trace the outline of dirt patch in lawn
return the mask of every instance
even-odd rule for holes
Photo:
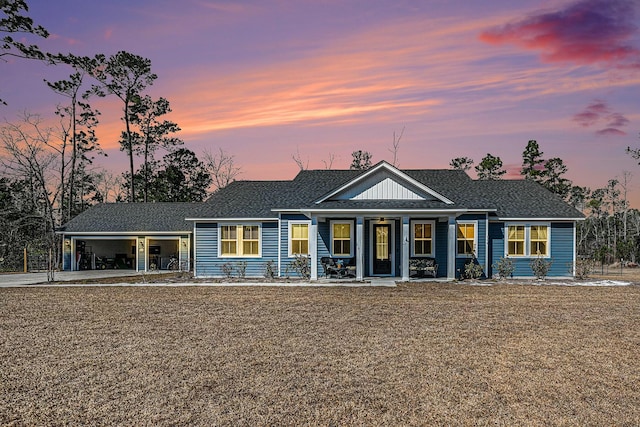
[[[438,283],[413,283],[392,288],[230,287],[150,287],[16,288],[0,290],[0,425],[108,424],[113,425],[531,425],[638,425],[640,421],[640,286],[611,287],[507,286],[480,287]]]

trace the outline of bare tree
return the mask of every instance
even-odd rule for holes
[[[325,165],[325,169],[331,169],[333,165],[333,163],[335,159],[335,154],[331,153],[329,153],[329,155],[328,160],[322,160],[323,164]]]
[[[392,165],[396,167],[399,167],[398,158],[398,154],[400,142],[405,130],[405,126],[404,125],[399,135],[396,138],[396,133],[394,130],[393,135],[393,142],[392,146],[389,150],[389,152],[391,152],[393,156]]]
[[[214,154],[210,151],[205,150],[204,153],[203,160],[208,172],[211,176],[213,189],[214,192],[225,187],[236,179],[237,176],[242,173],[241,167],[236,165],[235,160],[235,156],[226,152],[221,148],[219,148],[218,152]]]
[[[307,157],[306,163],[303,161],[299,150],[299,147],[296,148],[296,153],[292,154],[292,158],[294,161],[298,166],[300,170],[301,171],[309,169],[308,168],[309,160]]]
[[[58,181],[59,177],[58,163],[61,151],[66,146],[66,142],[57,148],[53,142],[54,129],[43,127],[40,116],[24,113],[20,123],[7,123],[0,128],[0,163],[4,170],[5,175],[25,183],[24,191],[28,194],[26,199],[31,206],[31,211],[35,212],[33,226],[42,230],[42,234],[46,248],[55,252],[54,259],[58,259],[58,246],[55,231],[59,223],[60,217],[58,213],[61,185]]]

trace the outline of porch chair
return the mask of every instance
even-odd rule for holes
[[[342,278],[344,272],[346,272],[344,268],[340,268],[336,265],[335,260],[329,257],[321,257],[321,262],[323,269],[324,274],[328,279],[332,275],[334,275],[338,278]]]

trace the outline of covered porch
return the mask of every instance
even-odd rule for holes
[[[331,215],[319,213],[310,214],[309,235],[309,256],[311,260],[311,281],[327,277],[326,262],[330,260],[338,265],[341,277],[347,277],[360,281],[370,278],[394,278],[398,280],[407,281],[420,277],[430,277],[449,280],[456,279],[457,213],[447,213],[414,214],[392,212],[367,212],[354,215],[338,212]],[[427,260],[436,265],[437,271],[428,270],[428,274],[424,274],[427,268],[415,268],[428,264]]]

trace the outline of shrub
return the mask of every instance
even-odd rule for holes
[[[233,274],[234,268],[233,264],[231,262],[227,262],[223,264],[220,267],[222,271],[226,278],[231,278]]]
[[[534,274],[538,280],[544,280],[547,274],[551,267],[552,263],[551,261],[546,261],[541,257],[537,257],[530,262],[530,266]]]
[[[247,263],[246,261],[239,261],[241,262],[237,262],[235,268],[236,266],[237,273],[239,278],[245,278],[246,275]]]
[[[478,279],[482,277],[483,273],[483,266],[477,263],[472,260],[467,261],[464,267],[464,278],[469,279]]]
[[[264,270],[264,277],[270,279],[271,279],[275,278],[276,274],[276,268],[274,264],[273,260],[269,260],[265,263]]]
[[[589,277],[593,270],[595,265],[594,261],[592,259],[584,258],[580,258],[576,260],[575,267],[575,273],[573,270],[573,265],[569,263],[569,272],[575,274],[575,278],[580,279],[585,279]]]
[[[513,272],[515,271],[515,267],[512,260],[508,258],[502,257],[493,266],[499,279],[503,280],[510,277],[513,277]]]
[[[290,270],[294,271],[301,277],[305,279],[310,279],[311,274],[310,257],[303,255],[295,255],[295,259],[289,263],[287,268],[287,272]]]

